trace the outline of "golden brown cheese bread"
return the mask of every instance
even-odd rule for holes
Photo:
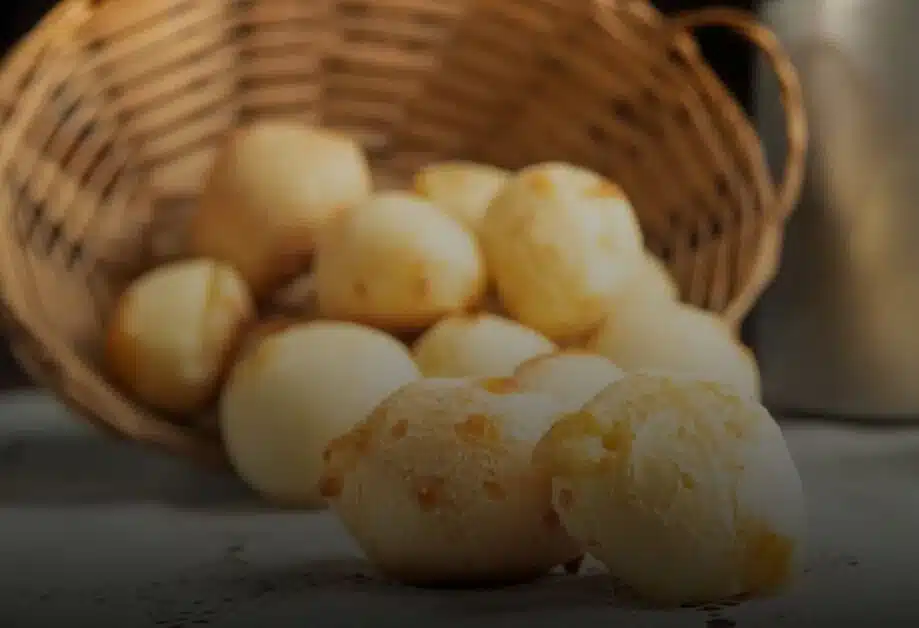
[[[415,359],[425,376],[434,377],[509,376],[519,364],[535,356],[553,353],[557,348],[553,342],[541,334],[509,319],[486,313],[446,317],[426,331],[412,346]]]
[[[553,477],[553,503],[567,530],[618,579],[648,600],[665,605],[712,602],[736,595],[771,593],[791,582],[801,569],[806,519],[802,483],[778,425],[759,403],[717,383],[673,377],[632,374],[610,385],[580,410],[557,422],[536,448],[534,463]]]
[[[751,353],[743,347],[723,321],[714,314],[689,305],[653,299],[622,300],[614,307],[588,344],[589,349],[608,358],[626,371],[670,372],[724,383],[753,398],[760,398],[760,381],[758,367]]]
[[[417,195],[405,192],[382,192],[364,203],[341,213],[324,232],[316,253],[314,282],[320,311],[324,317],[351,320],[391,330],[416,329],[426,327],[446,315],[471,309],[480,302],[485,292],[487,280],[485,263],[476,238],[467,228],[429,201]]]
[[[238,130],[219,151],[213,164],[191,224],[189,243],[192,254],[222,260],[234,266],[244,277],[258,297],[267,295],[287,279],[303,269],[315,247],[319,231],[339,211],[364,200],[371,193],[371,174],[361,147],[348,137],[326,130],[286,121],[267,121]]]
[[[168,263],[148,272],[132,283],[117,301],[112,318],[108,323],[105,353],[110,371],[115,378],[142,401],[156,408],[186,416],[196,412],[213,399],[232,358],[233,351],[255,314],[254,305],[247,285],[232,267],[206,258]]]
[[[537,356],[520,364],[513,374],[522,389],[547,393],[563,404],[566,411],[574,411],[579,409],[610,384],[625,376],[624,372],[608,359],[602,356],[584,351],[567,349],[551,354]]]
[[[554,339],[573,337],[589,331],[601,321],[610,302],[628,289],[643,255],[643,238],[631,205],[619,187],[593,172],[564,163],[547,163],[528,167],[514,175],[489,206],[480,226],[480,236],[494,282],[503,304],[516,320]]]
[[[243,480],[268,500],[282,505],[314,508],[325,505],[316,489],[322,466],[322,453],[327,443],[362,421],[379,402],[396,389],[419,378],[420,374],[406,348],[395,339],[379,330],[344,322],[315,321],[288,326],[269,334],[244,354],[234,368],[222,393],[220,405],[220,428],[230,461]]]
[[[417,585],[474,585],[505,584],[533,579],[580,555],[580,548],[564,532],[551,506],[549,478],[536,472],[530,461],[534,444],[548,430],[560,409],[548,395],[518,392],[512,379],[503,378],[428,378],[405,386],[380,404],[366,421],[328,446],[322,489],[336,513],[369,558],[381,571],[398,580]]]
[[[449,161],[430,164],[416,173],[413,186],[416,191],[441,207],[472,230],[477,231],[490,202],[500,191],[510,177],[510,173],[503,169],[488,165],[465,161]]]

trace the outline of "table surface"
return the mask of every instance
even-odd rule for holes
[[[578,577],[556,576],[537,583],[490,592],[415,590],[387,583],[376,577],[334,519],[328,514],[277,512],[260,506],[232,477],[205,472],[137,445],[113,441],[86,427],[55,402],[39,393],[18,393],[0,398],[0,624],[7,628],[49,625],[84,626],[110,618],[126,628],[284,626],[398,626],[435,621],[448,626],[552,626],[584,621],[593,624],[624,619],[628,626],[815,626],[822,621],[917,623],[919,582],[912,572],[919,564],[919,546],[913,538],[919,527],[919,429],[858,430],[826,424],[793,424],[785,430],[805,483],[811,510],[811,539],[808,571],[795,590],[779,598],[749,602],[720,611],[685,609],[670,612],[642,609],[631,601],[614,599],[609,582],[595,566]]]

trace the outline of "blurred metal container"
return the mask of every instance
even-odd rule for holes
[[[871,419],[919,418],[919,65],[919,3],[915,0],[769,0],[761,5],[761,19],[771,26],[793,55],[805,89],[811,135],[810,162],[801,204],[787,227],[781,271],[760,304],[755,321],[754,341],[762,366],[765,402],[778,411]],[[756,73],[756,114],[771,159],[784,154],[777,88],[767,70]]]

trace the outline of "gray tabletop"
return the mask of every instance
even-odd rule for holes
[[[919,430],[856,430],[823,424],[788,424],[786,432],[806,485],[811,509],[811,553],[807,575],[794,591],[780,598],[750,602],[722,610],[653,611],[613,597],[608,581],[594,565],[579,577],[554,577],[538,583],[491,592],[423,591],[395,586],[376,578],[331,515],[279,512],[260,507],[233,478],[207,473],[135,445],[111,441],[87,428],[52,400],[34,392],[0,398],[0,627],[13,628],[48,625],[83,626],[111,618],[123,627],[266,626],[390,626],[437,622],[450,626],[546,626],[626,620],[627,626],[809,626],[846,620],[855,625],[891,620],[903,625],[919,621],[919,580],[913,572],[919,561]]]

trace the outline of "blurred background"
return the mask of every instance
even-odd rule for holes
[[[751,103],[751,79],[753,64],[753,57],[750,46],[734,35],[716,30],[710,30],[699,34],[703,48],[709,60],[722,78],[749,110]],[[0,16],[0,44],[4,53],[21,37],[28,32],[47,10],[55,4],[55,0],[7,0]],[[708,6],[727,6],[754,11],[761,2],[757,0],[658,0],[654,2],[661,11],[672,12]],[[0,390],[25,387],[29,384],[28,378],[22,373],[11,354],[6,342],[0,342]]]

